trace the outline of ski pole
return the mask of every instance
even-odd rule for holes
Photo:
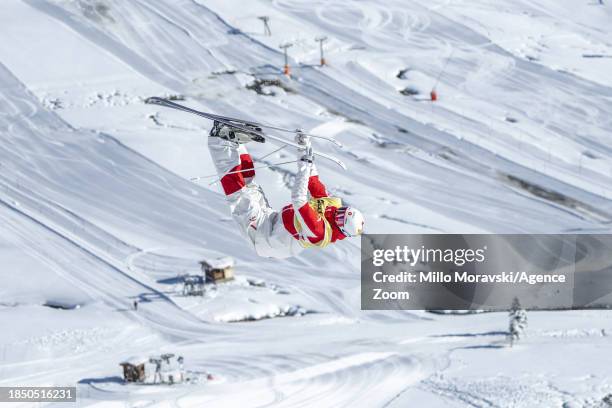
[[[226,174],[223,176],[227,175],[239,173],[261,169],[281,165],[293,163],[296,163],[300,160],[292,160],[294,161],[289,161],[277,163],[269,164],[271,165],[260,166],[248,169],[232,171],[233,172],[224,173]],[[212,175],[201,176],[190,178],[190,181],[198,181],[202,179],[205,179],[213,177],[217,177],[219,179],[212,182],[220,181],[221,177],[220,178],[218,174],[214,174]]]
[[[444,65],[442,69],[439,73],[436,79],[433,89],[435,90],[437,86],[442,75],[445,73],[447,66],[455,51],[455,47],[454,49],[453,47],[450,54],[446,60]]]
[[[258,159],[258,160],[262,160],[283,149],[289,145],[283,145],[277,149],[259,158]]]

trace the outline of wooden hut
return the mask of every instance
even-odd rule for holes
[[[229,281],[234,279],[234,273],[233,269],[234,265],[234,260],[230,257],[223,257],[221,258],[211,259],[205,260],[200,262],[202,270],[204,274],[206,283],[219,283]]]
[[[123,369],[123,375],[124,381],[129,382],[143,383],[146,379],[145,366],[148,360],[143,358],[133,358],[123,362],[119,364]]]
[[[182,356],[176,356],[170,353],[160,355],[152,356],[148,358],[132,358],[120,363],[123,369],[123,378],[126,383],[149,384],[173,384],[180,383],[186,380],[186,374],[184,368],[184,360]]]

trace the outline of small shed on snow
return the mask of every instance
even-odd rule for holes
[[[119,364],[123,367],[123,377],[126,382],[133,382],[142,383],[146,381],[145,365],[149,360],[146,358],[132,358]]]
[[[217,283],[229,281],[234,279],[234,260],[230,257],[222,257],[219,258],[204,260],[200,262],[201,267],[204,274],[206,283]]]
[[[172,353],[152,356],[147,358],[141,357],[131,358],[119,364],[123,367],[123,377],[126,383],[151,384],[168,384],[170,385],[184,382],[186,378],[186,374],[184,368],[184,360],[182,356],[176,356]]]

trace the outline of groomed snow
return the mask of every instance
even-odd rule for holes
[[[513,232],[517,233],[612,232],[612,105],[611,5],[590,1],[524,0],[502,4],[490,0],[418,2],[414,1],[180,0],[3,0],[0,5],[0,328],[0,385],[78,385],[79,406],[282,407],[313,406],[406,407],[603,407],[612,397],[612,314],[605,311],[529,312],[529,335],[514,348],[505,347],[506,314],[435,315],[423,312],[360,312],[359,241],[347,240],[324,251],[310,251],[295,259],[279,261],[258,258],[239,235],[213,176],[194,183],[189,178],[215,174],[205,143],[210,121],[143,103],[146,96],[172,96],[191,107],[336,137],[345,150],[315,140],[315,145],[348,163],[348,172],[320,159],[317,163],[323,180],[333,192],[364,211],[370,233],[450,233]],[[123,385],[119,363],[132,356],[158,355],[167,352],[184,356],[186,369],[200,378],[211,372],[214,379],[172,386]],[[204,297],[183,297],[180,276],[199,272],[199,260],[230,255],[235,261],[236,281],[208,287]],[[257,178],[275,207],[288,203],[293,164],[258,171]],[[290,40],[291,79],[281,75],[283,56],[277,45]],[[246,87],[257,79],[280,80],[279,86],[266,86],[262,95]],[[260,161],[270,164],[292,159],[294,153],[286,148]],[[326,67],[318,67],[318,35],[326,35]],[[250,147],[256,161],[277,148],[267,143]],[[260,15],[269,15],[273,35],[264,37]],[[428,101],[434,86],[440,100]]]

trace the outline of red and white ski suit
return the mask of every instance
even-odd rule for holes
[[[255,174],[253,162],[244,145],[228,141],[218,137],[208,137],[208,146],[233,217],[238,224],[242,233],[252,244],[258,255],[273,258],[285,258],[297,255],[307,246],[322,246],[345,238],[344,234],[338,229],[334,220],[337,207],[330,205],[325,207],[324,216],[320,215],[309,203],[309,197],[316,198],[328,197],[327,190],[319,179],[316,167],[311,163],[300,160],[291,196],[291,204],[286,205],[280,212],[271,208],[260,186],[253,181]],[[242,172],[230,173],[242,170]]]

